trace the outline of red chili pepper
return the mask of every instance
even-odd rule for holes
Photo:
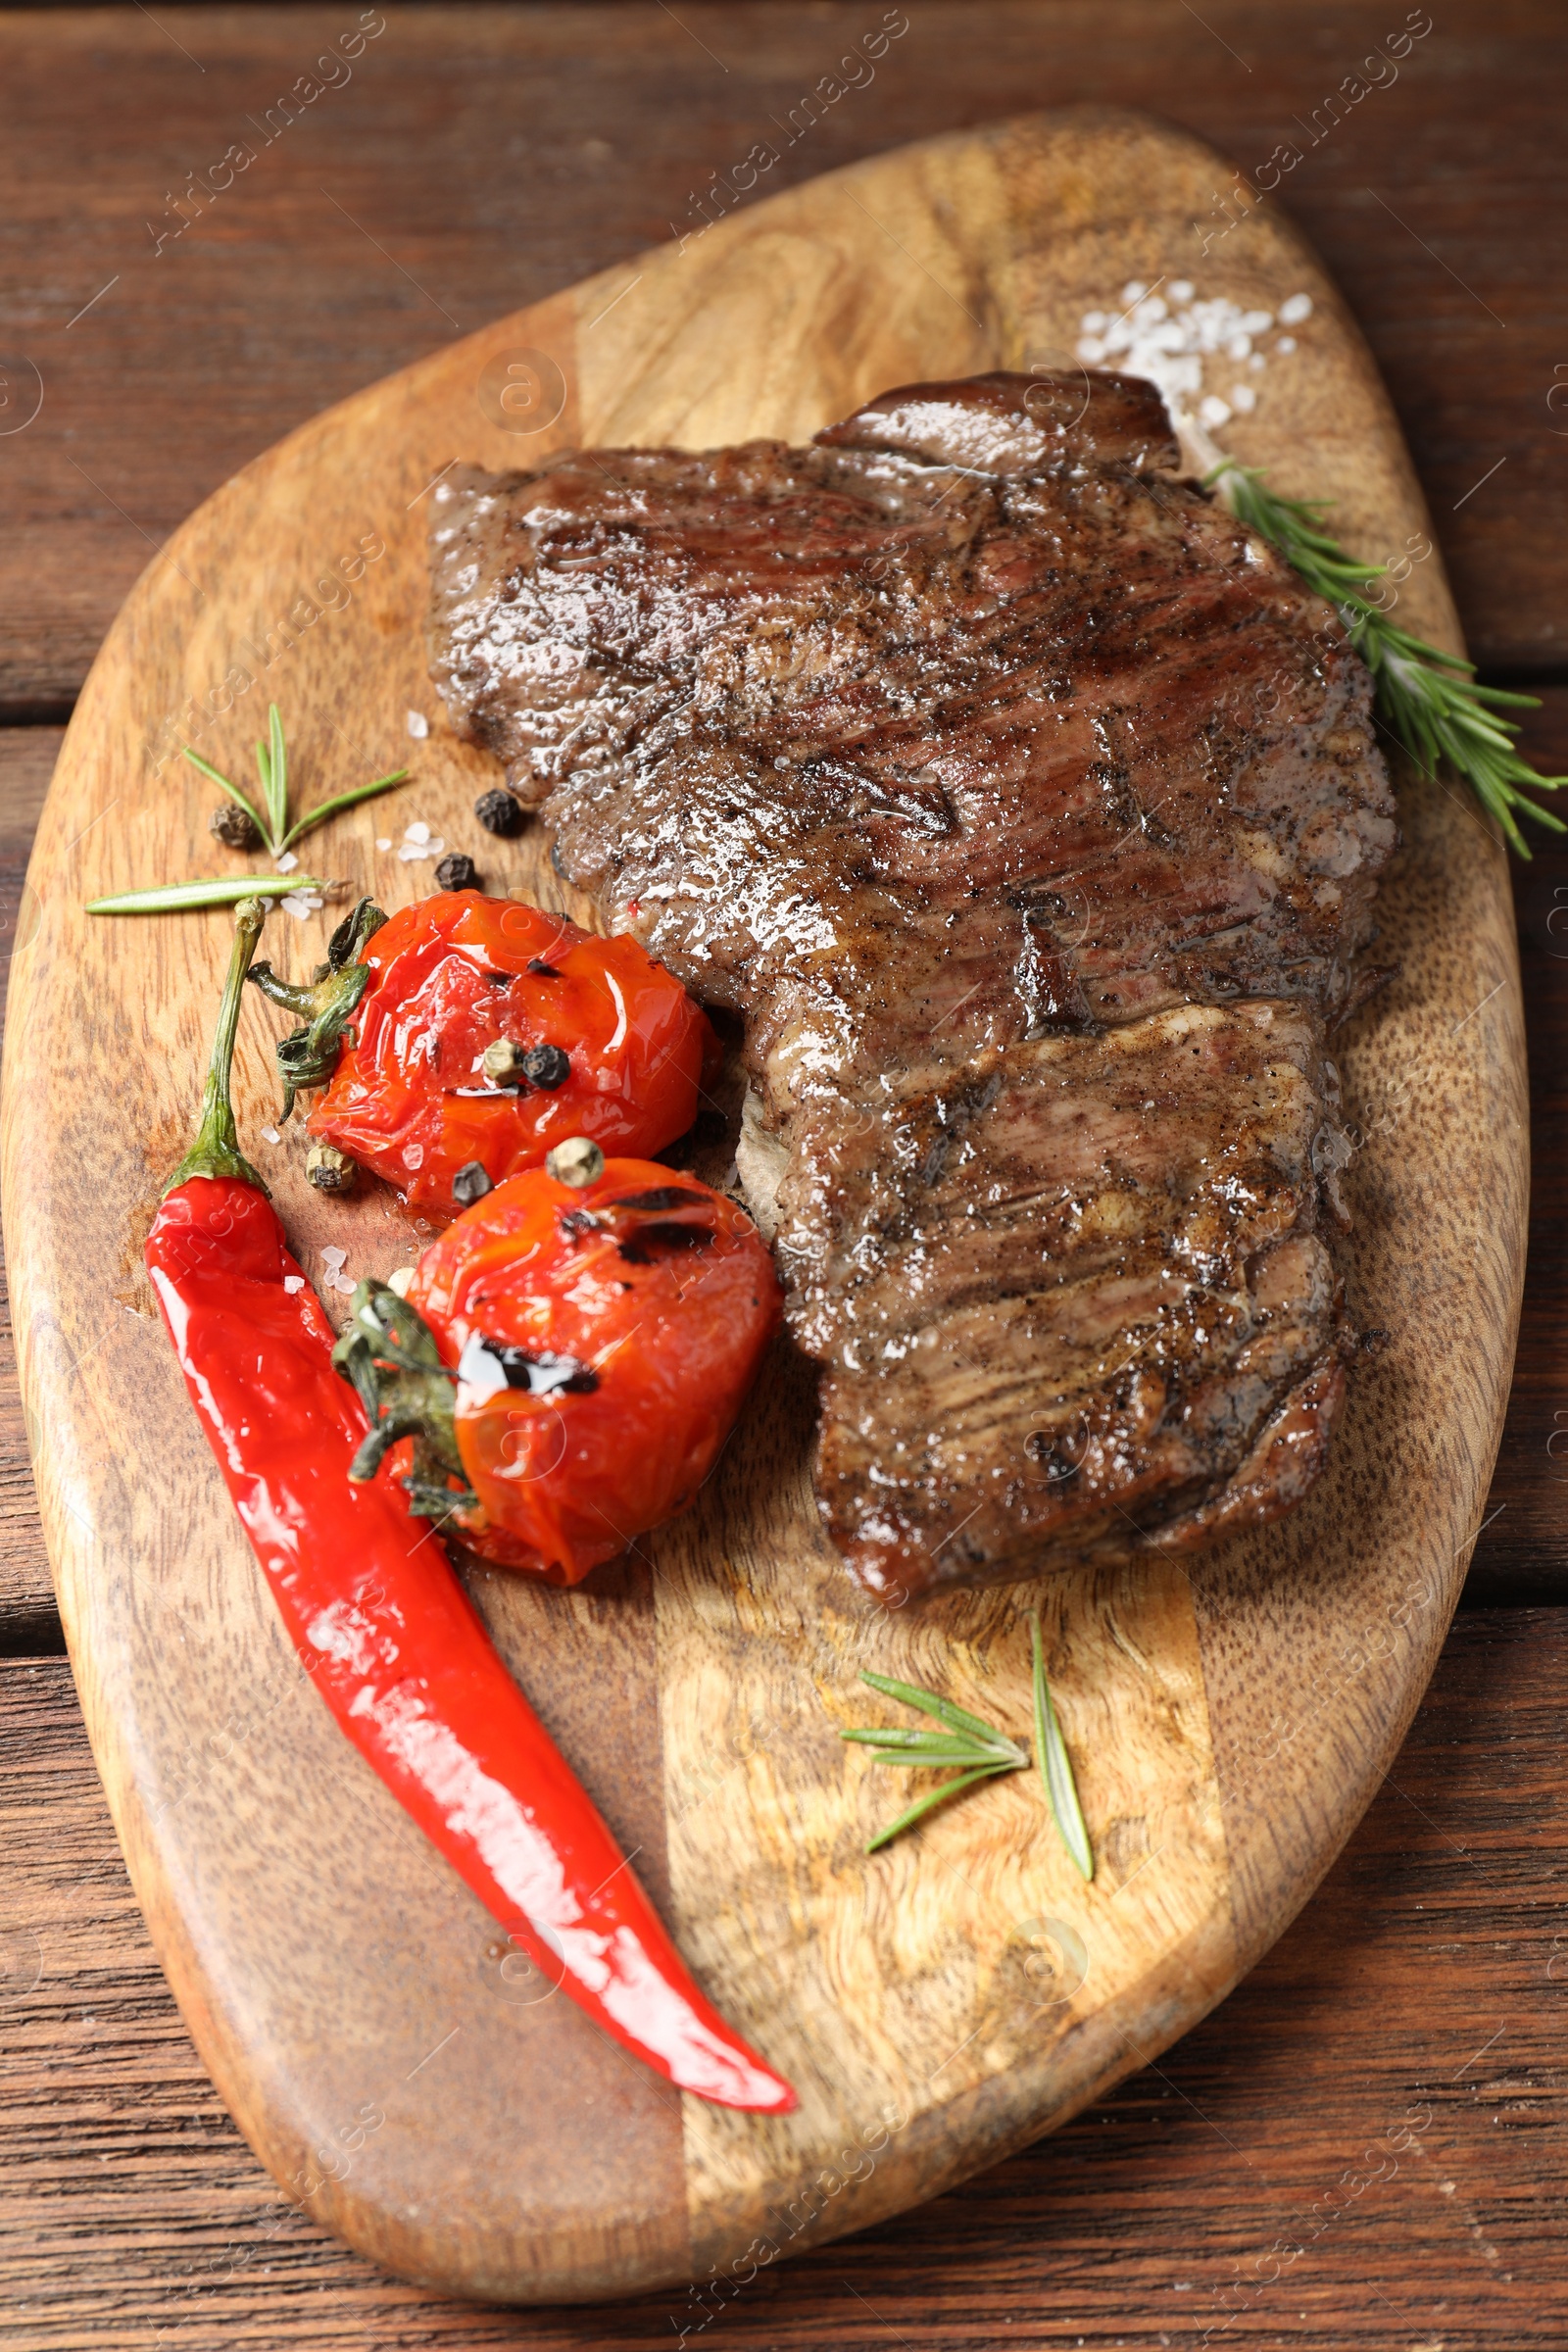
[[[342,1730],[502,1925],[604,2030],[680,2087],[727,2106],[778,2113],[795,2107],[795,2093],[725,2024],[697,1988],[603,1821],[504,1667],[430,1531],[391,1483],[353,1484],[349,1461],[368,1430],[359,1402],[332,1368],[333,1331],[294,1258],[260,1178],[239,1153],[227,1089],[243,980],[263,922],[263,906],[247,901],[236,911],[238,933],[210,1067],[197,1142],[166,1192],[146,1246],[146,1264],[193,1401],[292,1641]]]
[[[423,1253],[404,1302],[384,1284],[363,1284],[334,1359],[358,1389],[373,1427],[354,1473],[370,1477],[393,1444],[414,1437],[414,1506],[456,1525],[465,1544],[488,1558],[569,1585],[688,1506],[719,1453],[780,1315],[780,1290],[769,1253],[748,1215],[723,1195],[655,1162],[599,1157],[599,1172],[574,1185],[538,1168],[512,1178],[466,1213]]]
[[[534,1164],[564,1138],[584,1134],[609,1152],[648,1155],[682,1136],[696,1120],[705,1064],[716,1059],[716,1041],[704,1013],[674,978],[631,937],[600,938],[533,906],[466,891],[436,894],[386,918],[365,901],[334,939],[328,964],[310,987],[289,986],[261,964],[251,977],[269,996],[307,1015],[309,1024],[279,1052],[291,1103],[293,1086],[329,1083],[308,1121],[311,1134],[360,1161],[397,1189],[411,1211],[444,1223],[466,1203],[453,1190],[460,1171],[479,1171],[490,1185]]]

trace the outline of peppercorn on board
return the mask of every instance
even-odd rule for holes
[[[232,775],[276,699],[302,804],[407,762],[412,782],[313,835],[311,866],[396,907],[431,888],[430,841],[474,854],[487,886],[587,918],[528,837],[492,841],[470,814],[496,771],[444,728],[425,668],[426,502],[453,462],[514,467],[568,443],[715,444],[764,432],[798,441],[892,383],[1062,361],[1156,283],[1244,317],[1310,297],[1311,317],[1225,421],[1224,444],[1289,493],[1332,499],[1340,536],[1374,560],[1416,541],[1426,518],[1393,416],[1355,331],[1314,259],[1267,205],[1199,256],[1223,166],[1199,143],[1132,115],[1074,111],[930,142],[806,185],[458,343],[305,426],[210,499],[148,570],[109,635],[72,724],[40,830],[19,930],[5,1057],[4,1196],[23,1378],[51,1557],[93,1747],[159,1952],[206,2062],[259,2154],[321,2222],[398,2272],[496,2300],[589,2299],[717,2275],[738,2289],[774,2260],[932,2194],[1055,2123],[1161,2048],[1222,1995],[1302,1903],[1367,1803],[1424,1688],[1464,1571],[1500,1429],[1522,1275],[1526,1168],[1521,1008],[1504,859],[1458,791],[1399,777],[1405,852],[1380,892],[1381,953],[1401,971],[1343,1043],[1346,1094],[1365,1144],[1349,1172],[1351,1305],[1389,1341],[1359,1372],[1325,1478],[1297,1514],[1211,1556],[1066,1575],[886,1617],[858,1600],[818,1533],[809,1498],[810,1379],[780,1348],[696,1511],[571,1593],[475,1570],[471,1589],[513,1669],[601,1807],[709,1994],[801,2092],[799,2113],[763,2122],[672,2094],[529,1971],[337,1734],[290,1650],[184,1396],[139,1268],[142,1236],[190,1127],[231,925],[225,911],[95,921],[88,897],[229,867],[206,829],[214,794],[177,756],[185,740]],[[1027,1609],[1035,1605],[1099,1868],[1086,1887],[1057,1838],[1033,1774],[993,1782],[871,1858],[862,1846],[907,1793],[838,1730],[880,1718],[861,1669],[935,1688],[1026,1740],[1031,1724]],[[239,1132],[335,1314],[357,1275],[390,1272],[415,1247],[386,1193],[315,1194],[296,1128],[274,1145],[273,1022],[250,1005],[239,1042]],[[1401,586],[1408,626],[1450,647],[1457,629],[1435,553]],[[322,955],[332,911],[270,918],[267,952],[298,972]]]

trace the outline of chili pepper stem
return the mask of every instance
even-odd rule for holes
[[[263,901],[247,898],[235,906],[235,937],[208,1068],[199,1126],[191,1149],[164,1188],[165,1196],[193,1177],[229,1178],[248,1183],[267,1196],[269,1190],[258,1171],[240,1154],[231,1101],[231,1072],[243,987],[267,914]]]

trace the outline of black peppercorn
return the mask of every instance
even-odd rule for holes
[[[508,838],[515,836],[522,828],[527,812],[512,793],[500,787],[485,792],[474,804],[474,814],[485,829],[497,837]]]
[[[452,892],[479,889],[479,875],[471,858],[463,853],[450,853],[441,859],[435,868],[435,879],[439,889]]]
[[[459,1205],[466,1208],[482,1199],[493,1189],[492,1182],[482,1164],[476,1160],[466,1163],[458,1170],[453,1180],[453,1196]]]
[[[546,1091],[555,1091],[565,1083],[570,1074],[570,1062],[567,1054],[560,1046],[544,1044],[531,1049],[521,1056],[521,1071],[531,1085]]]
[[[251,814],[235,803],[227,802],[212,812],[209,821],[209,831],[227,847],[242,852],[253,852],[263,847],[263,837]]]

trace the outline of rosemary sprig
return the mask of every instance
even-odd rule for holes
[[[1204,477],[1205,486],[1217,486],[1239,518],[1277,549],[1310,587],[1337,606],[1352,644],[1374,677],[1379,714],[1422,770],[1432,778],[1443,759],[1466,781],[1521,858],[1531,857],[1515,818],[1523,814],[1556,831],[1568,830],[1562,818],[1526,796],[1531,791],[1556,791],[1568,777],[1541,775],[1515,750],[1518,725],[1495,712],[1539,707],[1538,698],[1476,683],[1473,663],[1418,639],[1396,625],[1365,591],[1387,575],[1387,566],[1358,562],[1322,528],[1327,502],[1288,500],[1268,488],[1262,472],[1228,457]]]
[[[259,808],[229,779],[187,745],[182,756],[247,812],[273,858],[283,856],[297,840],[332,815],[390,789],[408,778],[406,767],[333,797],[304,813],[291,827],[287,820],[287,756],[279,708],[274,704],[269,706],[269,740],[255,745],[262,804]]]
[[[1027,1767],[1031,1758],[1026,1745],[934,1692],[866,1671],[860,1677],[873,1690],[937,1719],[941,1731],[879,1727],[840,1731],[840,1740],[871,1746],[879,1763],[917,1769],[956,1768],[956,1776],[929,1790],[869,1841],[866,1852],[875,1852],[943,1802],[989,1779]],[[1044,1674],[1038,1611],[1031,1614],[1037,1756],[1041,1777],[1056,1827],[1077,1868],[1086,1880],[1094,1879],[1094,1860],[1072,1771]]]
[[[148,913],[236,904],[248,898],[282,898],[300,891],[324,892],[335,885],[317,877],[290,873],[285,875],[253,875],[193,881],[169,886],[156,886],[101,898],[87,903],[86,911],[96,914]]]
[[[944,1728],[939,1732],[884,1727],[840,1731],[841,1740],[872,1746],[878,1762],[909,1768],[959,1767],[958,1776],[926,1792],[867,1843],[866,1852],[875,1852],[950,1797],[996,1776],[1028,1767],[1028,1749],[998,1729],[934,1693],[865,1670],[860,1679],[878,1692],[935,1718]]]
[[[1095,1870],[1094,1856],[1078,1797],[1073,1771],[1054,1711],[1044,1669],[1040,1616],[1038,1610],[1030,1612],[1033,1667],[1033,1690],[1038,1762],[1041,1776],[1056,1826],[1071,1857],[1086,1882],[1092,1882]]]

